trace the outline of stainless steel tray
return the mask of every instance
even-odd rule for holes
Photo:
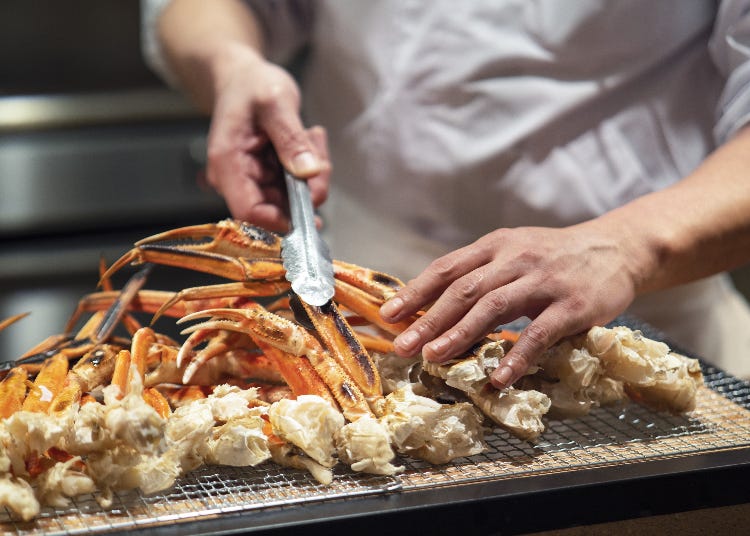
[[[318,515],[332,517],[372,514],[383,508],[409,508],[442,501],[479,499],[489,493],[526,493],[555,487],[654,475],[686,465],[695,468],[750,462],[750,384],[704,364],[706,387],[699,390],[695,412],[680,416],[655,412],[635,404],[609,408],[599,408],[582,418],[548,422],[547,430],[535,443],[524,442],[504,431],[489,436],[487,452],[439,467],[406,457],[400,460],[407,470],[395,478],[358,474],[340,467],[330,487],[318,484],[306,473],[282,468],[270,463],[256,468],[204,467],[180,479],[172,489],[149,497],[133,492],[118,494],[111,509],[101,509],[93,496],[79,496],[68,509],[45,508],[37,519],[27,523],[14,521],[8,512],[0,511],[0,531],[15,535],[106,534],[144,529],[153,534],[169,534],[227,532],[309,522],[310,507],[318,506]]]

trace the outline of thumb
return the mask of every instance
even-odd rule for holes
[[[261,115],[261,125],[275,149],[280,162],[289,172],[301,178],[307,178],[315,176],[324,169],[316,147],[311,141],[295,109],[284,107],[277,103]]]

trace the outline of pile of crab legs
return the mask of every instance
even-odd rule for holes
[[[38,515],[40,503],[64,507],[71,496],[98,491],[101,504],[110,504],[112,490],[138,488],[147,493],[167,488],[180,475],[204,463],[255,465],[269,459],[286,466],[308,469],[320,482],[331,482],[330,468],[340,459],[359,471],[391,475],[402,469],[391,464],[396,451],[438,463],[478,453],[484,448],[485,416],[519,436],[530,440],[544,430],[540,419],[550,407],[550,398],[534,389],[497,391],[488,382],[489,372],[516,337],[512,332],[493,333],[475,347],[470,360],[431,369],[435,377],[457,378],[471,402],[439,403],[412,390],[413,361],[397,359],[402,381],[390,379],[385,397],[377,357],[392,356],[393,340],[414,318],[391,325],[380,320],[379,307],[403,285],[393,276],[335,260],[336,291],[333,301],[321,307],[308,305],[291,293],[280,258],[280,236],[231,219],[218,223],[180,228],[144,239],[111,266],[100,265],[100,291],[83,297],[61,336],[53,336],[4,367],[0,391],[0,503],[26,520]],[[149,269],[156,264],[199,270],[233,281],[172,292],[143,289]],[[188,337],[181,343],[138,323],[133,312],[177,318],[179,323],[200,321],[182,331]],[[111,276],[129,264],[146,266],[120,290],[112,289]],[[123,325],[130,337],[112,335],[117,325]],[[92,315],[76,333],[72,331],[86,312]],[[23,316],[0,322],[0,330]],[[446,422],[459,423],[446,432]]]

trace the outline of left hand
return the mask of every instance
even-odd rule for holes
[[[386,321],[397,322],[435,302],[426,312],[395,340],[395,352],[405,358],[421,351],[425,360],[440,362],[459,356],[485,335],[503,324],[524,316],[532,319],[512,349],[493,373],[490,381],[498,388],[508,387],[519,379],[542,353],[561,338],[578,333],[594,325],[607,323],[625,310],[635,297],[638,275],[631,243],[616,229],[605,229],[593,221],[561,229],[530,227],[495,230],[471,244],[437,259],[422,273],[412,280],[381,308],[381,315]]]

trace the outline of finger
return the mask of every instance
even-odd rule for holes
[[[550,307],[545,310],[524,329],[516,342],[508,353],[501,361],[499,366],[490,376],[491,384],[500,389],[509,387],[524,375],[530,366],[551,346],[565,336],[573,334],[578,331],[575,327],[577,322],[573,316],[564,314],[564,307]]]
[[[424,358],[433,361],[444,361],[466,349],[478,338],[498,324],[492,324],[500,312],[496,308],[502,308],[504,314],[511,302],[507,297],[508,292],[513,292],[513,288],[504,286],[513,278],[512,274],[501,269],[497,269],[491,265],[486,265],[460,278],[451,284],[432,306],[403,333],[394,340],[394,348],[397,354],[404,356],[414,355],[421,347]],[[472,326],[467,322],[480,321]],[[481,331],[486,325],[488,330]]]
[[[266,132],[274,147],[280,161],[284,167],[297,177],[304,178],[312,177],[320,173],[322,169],[321,162],[317,149],[309,137],[302,123],[297,110],[296,100],[290,96],[280,96],[268,99],[256,111],[258,125]]]
[[[498,325],[506,323],[528,314],[528,304],[523,298],[528,295],[528,290],[525,284],[519,281],[503,286],[485,294],[476,303],[463,317],[452,323],[449,322],[445,332],[438,330],[438,337],[426,343],[422,348],[422,355],[427,361],[442,362],[458,356],[469,350],[471,346],[496,329]]]
[[[288,231],[289,223],[287,216],[279,205],[273,202],[274,198],[281,198],[282,194],[271,195],[268,191],[264,191],[251,179],[237,182],[232,188],[232,195],[224,198],[233,217],[273,231],[284,233]]]
[[[457,250],[434,261],[420,274],[410,281],[380,308],[380,315],[387,322],[395,323],[416,313],[430,303],[436,300],[454,281],[487,263],[488,259],[484,251],[471,245]]]
[[[310,189],[312,200],[315,207],[319,206],[327,199],[329,190],[330,178],[332,167],[330,162],[327,135],[326,131],[323,127],[315,126],[308,129],[308,136],[315,147],[321,163],[321,172],[307,180]]]

